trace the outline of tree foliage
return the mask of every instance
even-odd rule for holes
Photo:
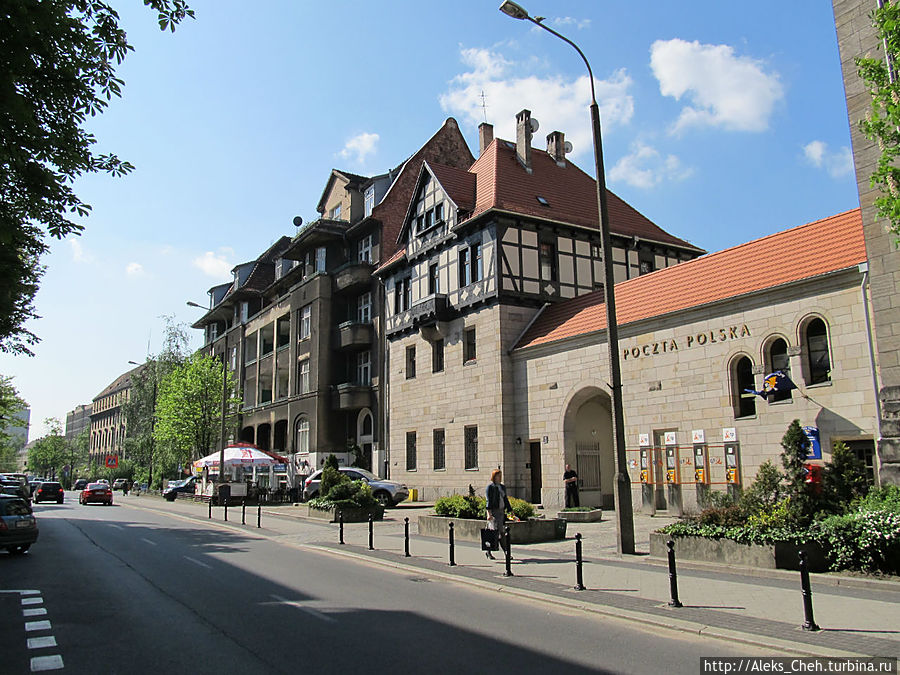
[[[47,237],[60,239],[84,229],[73,218],[88,216],[91,206],[79,200],[72,184],[80,175],[102,172],[121,177],[135,168],[115,155],[95,152],[96,138],[84,128],[89,118],[103,112],[114,95],[119,98],[124,83],[115,73],[132,47],[113,7],[98,0],[23,0],[5,3],[0,15],[0,281],[0,351],[32,355],[30,348],[39,338],[24,327],[25,320],[35,317],[33,302],[43,270],[39,258],[48,250]],[[183,0],[142,0],[155,11],[161,30],[171,29],[194,13]]]
[[[16,456],[21,447],[20,440],[6,431],[10,428],[19,424],[17,416],[21,411],[27,408],[27,403],[21,398],[12,382],[12,378],[0,375],[0,471],[16,471]]]
[[[44,421],[50,431],[47,435],[37,440],[29,450],[27,464],[29,471],[42,476],[52,475],[61,476],[69,453],[68,443],[63,433],[61,422],[55,418],[49,418]]]
[[[900,149],[900,73],[895,71],[900,53],[900,7],[895,0],[885,0],[870,15],[878,36],[885,51],[881,58],[857,58],[856,62],[859,74],[870,93],[872,102],[864,120],[859,121],[860,129],[865,136],[878,144],[881,154],[870,180],[871,186],[879,189],[882,195],[874,200],[879,216],[889,220],[892,233],[900,236],[900,169],[895,165]]]

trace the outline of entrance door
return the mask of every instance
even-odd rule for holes
[[[537,440],[530,443],[531,492],[531,501],[534,503],[541,503],[542,477],[541,443]]]

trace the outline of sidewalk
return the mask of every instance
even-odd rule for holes
[[[476,542],[455,541],[455,566],[449,566],[449,541],[417,535],[416,517],[432,512],[428,506],[417,504],[390,509],[373,527],[373,550],[368,550],[368,526],[365,522],[344,525],[345,546],[338,543],[338,526],[298,517],[298,509],[288,505],[262,507],[262,529],[256,529],[257,508],[248,509],[247,526],[240,525],[240,509],[229,509],[229,524],[223,524],[221,509],[212,511],[216,525],[244,529],[296,545],[397,568],[412,574],[426,574],[639,622],[656,627],[718,636],[733,641],[766,646],[779,651],[820,656],[832,655],[895,656],[900,652],[900,582],[826,574],[811,574],[815,621],[823,630],[816,632],[803,631],[804,615],[799,572],[724,567],[712,564],[678,562],[678,594],[683,608],[669,607],[670,583],[666,561],[649,557],[649,533],[675,519],[634,515],[637,556],[617,556],[615,519],[569,526],[566,540],[513,547],[512,577],[505,577],[505,562],[499,553],[496,561],[487,560]],[[165,510],[209,523],[206,506],[181,501],[171,504],[159,499],[136,498],[118,503]],[[583,580],[586,590],[575,591],[574,534],[583,534]],[[404,555],[404,518],[410,518],[410,558]]]

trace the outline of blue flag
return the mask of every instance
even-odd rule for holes
[[[745,389],[744,391],[750,394],[759,395],[768,402],[768,397],[776,392],[785,391],[789,391],[798,388],[785,373],[779,370],[770,374],[765,377],[762,391],[757,391],[753,389]]]

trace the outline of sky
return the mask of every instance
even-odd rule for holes
[[[0,354],[0,374],[9,376],[31,408],[31,441],[47,432],[43,422],[89,402],[117,377],[161,349],[166,316],[189,325],[203,313],[186,302],[208,305],[207,289],[230,280],[233,265],[253,260],[281,236],[295,234],[294,216],[312,221],[331,168],[374,176],[400,164],[439,129],[447,117],[455,117],[474,155],[478,152],[477,125],[485,120],[494,125],[495,136],[515,141],[515,114],[526,107],[541,124],[532,144],[543,150],[546,133],[561,130],[575,147],[568,158],[593,175],[589,81],[584,63],[570,46],[529,22],[513,20],[497,10],[501,0],[457,0],[452,4],[404,0],[266,0],[188,0],[197,15],[172,33],[159,31],[153,13],[136,0],[113,0],[134,50],[117,72],[125,80],[124,95],[90,124],[101,152],[114,152],[137,167],[128,177],[86,176],[76,182],[77,194],[93,207],[82,235],[52,242],[30,329],[42,339],[33,358]],[[667,231],[711,252],[858,207],[833,10],[820,0],[759,0],[753,3],[602,0],[529,0],[519,3],[580,46],[592,66],[601,114],[607,187]]]

